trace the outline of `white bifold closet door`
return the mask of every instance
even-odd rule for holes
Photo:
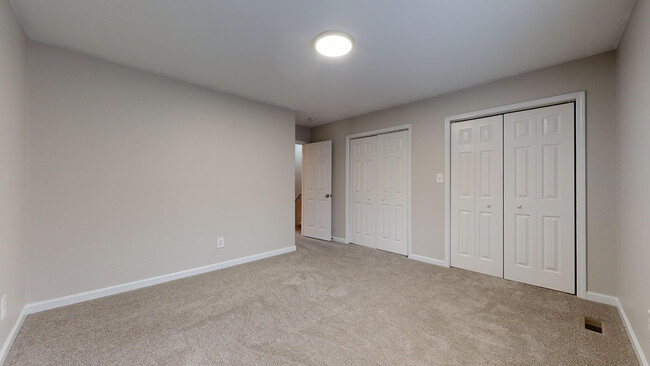
[[[560,105],[506,114],[504,120],[504,267],[505,278],[575,294],[575,212],[574,103]]]
[[[501,115],[479,119],[453,123],[451,127],[451,161],[452,165],[451,176],[451,266],[503,277],[503,208],[502,129],[503,123]]]
[[[377,248],[395,253],[407,255],[408,219],[407,197],[408,167],[408,135],[406,131],[377,135],[378,159],[378,193]]]
[[[354,243],[376,248],[376,234],[375,230],[376,226],[376,182],[377,178],[376,161],[377,156],[376,151],[376,136],[357,139],[351,141],[351,167],[352,171],[351,178],[351,212],[352,216],[351,235],[351,241]]]
[[[406,255],[408,251],[408,156],[409,143],[407,130],[351,140],[351,193],[350,197],[351,229],[351,242],[400,254]]]

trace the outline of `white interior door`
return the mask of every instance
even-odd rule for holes
[[[475,139],[475,120],[452,123],[451,128],[451,245],[451,266],[476,271],[475,220],[476,215],[475,180],[476,169],[475,158],[476,152]]]
[[[362,138],[351,140],[351,192],[350,199],[351,205],[350,209],[351,215],[351,242],[374,248],[376,247],[376,224],[377,220],[376,211],[376,185],[377,179],[376,160],[377,156],[376,151],[376,136]]]
[[[329,241],[331,240],[331,200],[332,158],[332,141],[324,141],[322,142],[313,143],[303,145],[303,184],[302,235]]]
[[[507,114],[504,118],[504,272],[505,278],[575,294],[575,200],[574,103],[560,105]]]
[[[503,116],[494,116],[475,121],[476,141],[476,254],[476,271],[503,278],[503,131]]]
[[[451,173],[451,210],[452,214],[451,227],[451,266],[467,269],[499,277],[503,277],[503,179],[502,158],[503,154],[502,129],[503,123],[502,116],[493,116],[480,119],[453,123],[451,127],[452,138],[451,151],[452,166]]]
[[[407,131],[401,131],[376,136],[378,167],[377,201],[378,205],[377,236],[377,248],[407,256],[408,246],[408,158],[409,143]]]

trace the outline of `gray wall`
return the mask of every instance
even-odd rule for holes
[[[25,147],[26,121],[25,117],[26,101],[26,38],[19,25],[9,1],[4,0],[0,2],[0,297],[7,294],[7,317],[0,324],[0,349],[3,346],[25,303],[24,250],[24,169],[26,162]]]
[[[34,302],[202,266],[294,245],[293,199],[294,153],[294,114],[290,111],[235,97],[31,41],[28,46],[30,87],[27,246],[27,302]],[[225,248],[216,250],[216,239],[225,236]]]
[[[296,141],[299,141],[305,143],[309,143],[311,140],[310,132],[310,128],[302,126],[296,125],[295,128],[295,137]]]
[[[604,54],[513,77],[453,93],[365,115],[312,128],[311,133],[312,141],[333,140],[333,236],[345,237],[344,217],[345,195],[345,136],[349,134],[409,123],[413,124],[412,199],[412,226],[413,230],[412,249],[414,254],[439,259],[444,259],[444,184],[435,184],[435,173],[444,173],[444,117],[451,115],[583,90],[587,92],[587,144],[588,256],[588,290],[610,295],[617,295],[616,262],[611,259],[617,256],[616,235],[617,226],[616,197],[615,156],[616,152],[615,141],[616,130],[615,117],[615,52]]]
[[[648,161],[650,154],[650,3],[646,0],[637,0],[625,32],[617,55],[618,85],[618,141],[619,213],[620,226],[619,231],[619,297],[646,356],[650,358],[650,333],[648,326],[650,303],[650,221],[650,165]]]

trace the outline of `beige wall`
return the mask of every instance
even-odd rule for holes
[[[648,322],[650,306],[650,190],[650,165],[648,161],[650,154],[650,24],[650,2],[646,0],[637,0],[619,48],[617,56],[618,93],[617,97],[618,123],[618,142],[619,212],[619,276],[618,280],[619,296],[628,317],[646,356],[650,358],[650,332],[648,328]]]
[[[446,116],[578,91],[586,89],[587,119],[588,281],[588,290],[616,296],[616,254],[616,231],[617,227],[615,161],[615,54],[611,52],[449,94],[313,128],[311,132],[312,142],[333,139],[333,236],[345,237],[344,217],[345,195],[345,135],[408,123],[413,124],[412,167],[412,226],[413,230],[412,249],[414,254],[437,259],[444,259],[444,184],[435,184],[435,173],[444,173],[444,120]]]
[[[26,121],[25,117],[26,97],[26,37],[20,27],[8,0],[0,0],[0,7],[0,297],[7,294],[7,316],[0,324],[0,349],[3,346],[25,303],[24,250],[24,168],[26,160],[25,149]]]
[[[238,258],[294,245],[293,201],[294,153],[294,114],[290,111],[238,98],[39,43],[30,41],[28,50],[30,87],[27,246],[27,301],[32,302],[54,298]],[[225,236],[225,248],[216,250],[216,239]]]

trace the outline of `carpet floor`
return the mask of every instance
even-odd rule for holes
[[[8,356],[6,365],[586,365],[639,365],[616,308],[553,291],[457,269],[448,269],[414,261],[401,256],[355,245],[322,242],[296,236],[297,252],[28,316]],[[603,319],[603,334],[583,329],[582,315]]]

